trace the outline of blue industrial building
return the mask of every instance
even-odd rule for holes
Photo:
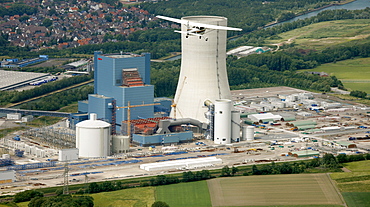
[[[150,53],[144,53],[140,55],[123,53],[117,54],[102,54],[102,52],[94,52],[94,94],[88,95],[88,100],[78,102],[78,109],[79,113],[96,113],[98,119],[100,119],[116,125],[117,131],[122,122],[128,119],[127,108],[115,108],[118,107],[127,107],[128,104],[133,105],[153,104],[154,100],[154,86],[150,84]],[[154,115],[154,105],[144,106],[131,108],[131,119],[146,118],[152,118]]]
[[[191,131],[184,131],[186,132],[175,133],[161,134],[147,135],[137,134],[133,134],[133,141],[140,144],[142,146],[156,145],[157,144],[167,145],[176,143],[187,142],[191,141],[193,137],[193,132]]]
[[[48,59],[48,55],[39,55],[39,57],[37,58],[29,59],[25,59],[21,61],[20,61],[17,59],[7,59],[4,61],[0,62],[0,67],[8,68],[12,68],[23,67],[34,64],[40,62],[47,61]]]

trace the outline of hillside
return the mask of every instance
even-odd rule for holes
[[[290,31],[279,34],[272,39],[266,39],[265,44],[268,45],[278,45],[280,46],[292,44],[297,48],[318,50],[322,50],[328,47],[349,42],[356,40],[363,40],[370,36],[370,19],[349,19],[345,20],[341,20],[322,22],[310,25]]]

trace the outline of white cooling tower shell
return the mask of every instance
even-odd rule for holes
[[[110,124],[106,122],[100,120],[96,120],[96,114],[90,114],[90,120],[83,121],[77,124],[76,125],[76,146],[79,150],[79,157],[104,157],[110,155],[110,147],[111,133]]]
[[[232,104],[231,100],[226,99],[222,99],[220,100],[216,100],[214,106],[214,143],[217,144],[230,144],[231,142],[231,110]]]
[[[231,139],[235,142],[240,141],[240,112],[238,111],[232,111],[231,114]]]
[[[176,106],[176,115],[173,108],[170,116],[177,118],[192,118],[203,122],[207,122],[204,113],[208,110],[203,104],[206,98],[213,102],[218,99],[231,99],[231,95],[228,80],[226,68],[226,42],[227,32],[224,30],[208,30],[202,37],[186,34],[187,29],[186,25],[182,25],[182,32],[181,36],[182,46],[182,56],[181,69],[174,102]],[[188,16],[181,19],[193,22],[223,26],[227,26],[227,18],[214,16]]]

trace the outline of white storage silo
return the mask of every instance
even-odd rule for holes
[[[110,155],[110,150],[111,130],[111,126],[109,123],[96,119],[97,115],[95,114],[90,114],[90,120],[83,121],[77,124],[76,125],[76,146],[79,150],[79,157],[102,157]]]
[[[230,144],[231,142],[231,110],[232,104],[231,100],[225,99],[215,100],[214,115],[214,143],[217,144]]]
[[[246,141],[253,141],[254,139],[254,127],[252,126],[247,126],[246,129]]]
[[[238,111],[232,111],[231,114],[231,139],[235,142],[241,141],[240,140],[240,112]]]
[[[130,140],[129,136],[120,136],[116,135],[112,137],[114,138],[113,139],[112,144],[113,153],[125,153],[129,150],[130,144]]]

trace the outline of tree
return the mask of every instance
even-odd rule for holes
[[[231,169],[231,175],[233,176],[239,171],[238,168],[237,168],[233,166]]]
[[[260,175],[261,173],[257,166],[255,165],[253,165],[252,168],[252,175]]]
[[[168,207],[170,206],[166,203],[162,201],[155,201],[152,205],[151,207]]]
[[[91,183],[90,182],[88,189],[88,193],[96,193],[101,192],[101,188],[99,184],[95,182]]]
[[[343,163],[348,162],[348,159],[346,154],[340,154],[336,157],[338,162],[339,163]]]
[[[50,27],[53,23],[53,21],[51,19],[45,18],[42,23],[42,25],[46,27]]]
[[[101,191],[106,192],[112,191],[116,189],[115,188],[113,184],[111,183],[113,182],[107,181],[106,181],[102,183],[101,186]]]
[[[65,206],[88,207],[93,207],[94,205],[93,198],[89,196],[79,196],[63,195],[59,195],[61,196],[56,196],[37,198],[37,197],[32,199],[28,205],[30,207],[41,207],[60,206]]]
[[[333,154],[328,153],[324,155],[322,159],[322,164],[324,167],[331,168],[336,168],[338,167],[338,163]]]
[[[193,181],[195,180],[195,176],[193,172],[189,171],[187,172],[183,172],[183,174],[182,178],[183,182],[188,182]]]
[[[226,176],[230,176],[230,172],[231,174],[230,169],[227,165],[223,167],[221,171],[221,175],[222,177]]]
[[[362,91],[356,90],[350,92],[350,96],[352,96],[360,98],[365,98],[367,95],[367,93]]]
[[[16,194],[14,198],[14,202],[22,202],[31,200],[33,198],[42,197],[45,195],[41,192],[36,190],[27,190]]]

